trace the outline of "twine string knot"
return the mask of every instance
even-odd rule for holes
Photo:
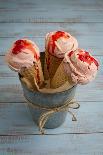
[[[78,102],[73,99],[72,100],[68,100],[62,105],[57,106],[59,107],[51,107],[43,106],[36,104],[32,103],[26,99],[26,101],[30,107],[31,106],[33,109],[37,109],[36,108],[41,110],[45,110],[45,112],[44,112],[40,115],[38,123],[39,129],[42,135],[43,133],[44,135],[44,128],[45,124],[50,117],[52,115],[56,113],[57,112],[61,112],[68,111],[72,116],[72,121],[77,121],[76,117],[72,111],[69,110],[72,109],[78,109],[80,106]]]

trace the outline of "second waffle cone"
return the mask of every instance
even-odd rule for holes
[[[51,79],[51,88],[55,88],[54,89],[59,87],[63,85],[64,84],[66,84],[64,83],[68,81],[68,89],[72,87],[74,84],[71,79],[71,77],[66,74],[64,70],[63,61],[62,62],[59,66],[56,72],[55,73],[54,77]]]
[[[44,79],[41,65],[40,60],[37,64],[36,62],[32,67],[27,68],[23,68],[20,73],[23,79],[24,78],[26,79],[24,80],[26,84],[26,81],[28,86],[28,83],[30,88],[31,86],[31,89],[36,90],[37,89],[35,84],[35,80],[36,82],[39,86],[40,87],[43,85],[44,81]]]
[[[63,59],[59,58],[56,57],[52,55],[47,51],[45,51],[45,58],[44,71],[44,76],[45,80],[51,79],[50,80],[51,82],[51,80],[55,74],[57,69],[61,63]]]

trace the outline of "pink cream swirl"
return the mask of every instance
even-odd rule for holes
[[[51,55],[53,55],[59,58],[64,58],[64,54],[68,51],[75,50],[78,48],[78,43],[76,39],[68,33],[63,31],[53,31],[55,32],[51,32],[46,35],[45,42],[45,47]]]
[[[6,55],[6,61],[8,62],[9,66],[10,66],[16,71],[20,71],[22,67],[28,67],[26,68],[33,66],[33,63],[38,61],[40,57],[40,54],[39,49],[35,43],[30,40],[26,39],[22,39],[15,41],[13,45],[12,46],[12,47]]]
[[[69,52],[68,51],[65,55],[64,61],[63,59],[64,65],[64,69],[67,74],[71,76],[72,80],[75,84],[86,84],[93,80],[95,77],[97,73],[98,67],[99,65],[97,60],[93,57],[86,51],[82,49],[77,49],[77,50]]]

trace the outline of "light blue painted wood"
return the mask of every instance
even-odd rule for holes
[[[67,115],[66,120],[63,125],[58,128],[54,129],[46,129],[46,134],[53,134],[51,135],[58,134],[77,134],[75,133],[82,134],[91,134],[96,133],[103,132],[103,122],[102,124],[103,113],[102,108],[103,110],[103,106],[102,102],[80,102],[81,107],[77,110],[74,110],[74,112],[77,118],[77,121],[72,121],[72,118],[70,114]],[[34,122],[33,122],[31,114],[26,103],[0,103],[0,135],[19,135],[36,134],[40,134],[40,131],[39,133],[38,128]]]
[[[26,104],[20,102],[24,102],[22,95],[22,90],[19,81],[16,76],[16,74],[9,70],[3,61],[2,57],[0,56],[0,155],[15,155],[13,154],[20,155],[35,155],[33,154],[40,155],[83,155],[103,155],[103,122],[102,124],[103,113],[102,111],[103,107],[102,103],[103,99],[103,66],[103,58],[99,56],[101,64],[101,68],[96,80],[86,86],[78,87],[77,92],[77,99],[85,102],[80,102],[81,106],[79,110],[75,111],[77,115],[78,121],[73,123],[69,115],[64,124],[60,128],[52,130],[47,130],[47,134],[52,134],[50,135],[41,136],[39,135],[31,135],[34,134],[38,134],[38,129],[35,125],[29,112]],[[20,0],[16,1],[10,0],[6,1],[4,0],[0,0],[0,55],[3,55],[6,53],[10,46],[12,41],[20,38],[25,36],[31,38],[39,45],[41,52],[44,48],[44,37],[47,32],[59,29],[63,30],[68,31],[78,39],[80,47],[84,48],[88,50],[93,50],[93,55],[103,55],[103,47],[102,43],[103,37],[103,0],[87,0],[85,1],[81,0],[71,1],[73,0],[55,1],[45,0],[45,2],[41,0],[34,1],[32,0]],[[7,135],[13,135],[11,136],[5,136]]]
[[[102,155],[103,153],[103,134],[90,134],[86,135],[80,134],[81,135],[76,135],[72,134],[74,135],[68,135],[42,136],[36,136],[30,135],[26,136],[20,135],[22,136],[6,136],[0,137],[0,154],[3,155],[16,155],[38,155],[69,155],[67,154],[74,155]]]
[[[68,8],[71,9],[75,10],[73,9],[80,10],[78,9],[83,10],[88,10],[92,9],[90,10],[94,9],[97,10],[102,9],[103,5],[103,4],[102,0],[94,0],[88,1],[90,0],[85,1],[81,0],[72,1],[68,1],[64,0],[65,1],[59,0],[59,2],[57,1],[53,1],[56,3],[53,3],[49,0],[50,1],[46,0],[45,1],[44,3],[42,0],[37,1],[29,0],[29,3],[28,0],[17,0],[19,1],[13,0],[14,1],[10,0],[6,1],[1,0],[0,3],[0,9],[6,9],[4,10],[15,9],[13,10],[20,9],[35,9],[37,12],[38,10],[43,11],[45,7],[46,11],[47,9],[51,9],[51,7],[53,7],[59,9],[57,8],[66,9]]]
[[[103,38],[103,23],[81,23],[83,24],[77,23],[56,23],[57,24],[51,23],[35,23],[37,24],[31,23],[0,23],[0,54],[3,55],[4,55],[11,46],[14,41],[18,39],[23,37],[27,37],[31,39],[36,42],[40,49],[40,51],[43,51],[45,46],[44,45],[45,38],[44,38],[46,34],[47,33],[51,31],[58,30],[63,30],[69,32],[78,39],[79,47],[84,48],[87,50],[92,51],[93,55],[103,55],[103,46],[102,42]],[[99,44],[98,42],[99,40]]]
[[[1,3],[0,16],[0,22],[40,22],[103,22],[103,2],[102,0],[96,1],[98,0],[93,0],[90,2],[89,0],[85,1],[79,0],[80,1],[75,1],[73,2],[65,0],[63,1],[61,0],[56,2],[55,0],[49,1],[51,0],[43,2],[42,0],[36,1],[33,2],[33,0],[29,1],[30,2],[24,0],[20,1],[21,0],[17,1],[8,0],[10,1],[5,2],[7,1]],[[8,13],[5,13],[6,12]]]
[[[0,37],[9,37],[12,38],[13,36],[15,40],[15,37],[23,37],[23,34],[25,38],[27,36],[37,38],[41,38],[45,37],[46,33],[51,32],[49,31],[54,31],[60,29],[69,32],[76,37],[81,36],[81,37],[85,36],[92,37],[101,37],[103,33],[103,23],[0,23]]]

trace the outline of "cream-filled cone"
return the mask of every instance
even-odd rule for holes
[[[62,60],[62,62],[59,66],[54,76],[51,80],[51,85],[50,83],[51,88],[54,88],[55,89],[60,87],[66,83],[68,80],[67,86],[68,84],[68,89],[69,89],[75,85],[70,76],[67,76],[69,75],[65,73],[64,68],[64,63]]]
[[[44,80],[43,75],[40,59],[40,54],[39,49],[35,43],[30,40],[26,39],[21,39],[16,41],[15,41],[12,46],[9,50],[7,54],[6,55],[6,60],[11,69],[15,70],[16,72],[20,73],[22,81],[24,81],[27,85],[29,88],[34,89],[36,88],[34,80],[34,78],[39,86],[40,87],[41,87]]]
[[[44,79],[42,69],[40,59],[36,64],[35,62],[33,66],[29,68],[25,68],[25,67],[21,69],[20,74],[22,78],[23,81],[24,79],[24,81],[28,87],[29,88],[33,90],[36,90],[37,89],[35,84],[35,80],[36,82],[40,88],[42,87],[44,83]]]
[[[53,31],[55,32],[51,32],[46,35],[45,42],[45,59],[44,72],[44,76],[46,80],[49,79],[50,79],[51,82],[51,80],[55,74],[56,71],[59,66],[64,58],[65,53],[68,51],[72,50],[76,50],[78,47],[78,43],[76,39],[68,33],[63,31]]]
[[[65,56],[61,64],[58,68],[57,71],[54,76],[52,80],[51,81],[51,86],[52,88],[56,88],[62,85],[67,81],[69,82],[70,86],[70,87],[74,85],[81,84],[83,85],[88,83],[94,79],[97,73],[98,67],[99,65],[97,60],[86,51],[82,49],[77,49],[77,50],[69,52],[69,50],[65,55]]]

